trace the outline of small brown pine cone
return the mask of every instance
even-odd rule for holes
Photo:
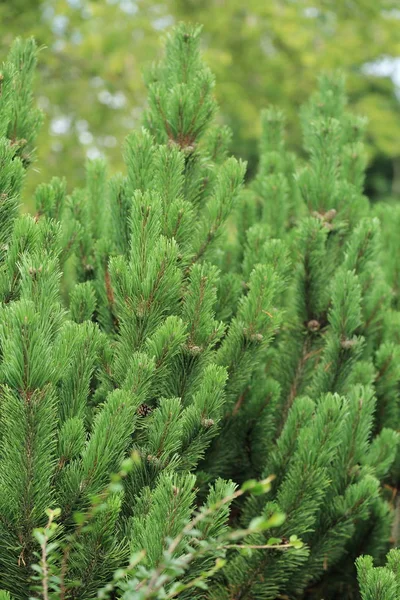
[[[312,319],[307,323],[307,327],[309,331],[314,332],[318,331],[320,328],[320,324],[318,320],[314,319]]]
[[[140,405],[137,410],[137,414],[142,417],[146,417],[147,416],[152,412],[152,408],[148,405],[144,403]]]

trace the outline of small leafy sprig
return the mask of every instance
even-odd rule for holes
[[[177,597],[183,592],[193,588],[207,589],[207,581],[226,565],[226,555],[229,550],[248,552],[255,550],[276,550],[285,551],[291,548],[300,548],[304,544],[294,535],[287,540],[271,537],[263,544],[251,544],[244,541],[249,536],[262,533],[274,527],[280,526],[285,521],[285,515],[277,512],[268,518],[261,516],[254,518],[246,528],[229,530],[215,538],[203,539],[200,525],[211,521],[216,512],[225,505],[229,505],[245,494],[259,495],[267,493],[275,476],[270,476],[261,481],[251,480],[244,483],[242,487],[209,506],[200,508],[194,516],[173,539],[166,539],[166,547],[162,559],[157,566],[150,568],[146,565],[146,554],[144,550],[132,554],[127,566],[116,570],[113,575],[112,580],[98,591],[98,599],[107,600],[117,589],[124,600],[171,600]],[[74,545],[78,543],[82,533],[89,530],[92,519],[100,511],[105,509],[109,495],[123,490],[123,480],[140,458],[135,453],[122,463],[120,471],[112,476],[111,481],[103,493],[94,497],[87,513],[74,513],[75,529],[64,546],[57,539],[60,526],[55,520],[61,513],[59,508],[47,510],[48,520],[46,526],[35,530],[34,535],[42,551],[37,553],[38,561],[34,568],[35,591],[39,592],[43,600],[64,600],[68,587],[66,580],[67,564]],[[192,562],[205,556],[216,557],[213,566],[186,582],[185,577],[189,566]],[[184,553],[177,556],[175,551],[187,540]]]

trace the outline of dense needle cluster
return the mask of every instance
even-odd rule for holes
[[[31,85],[36,59],[35,43],[16,40],[2,69],[0,107],[0,573],[0,598],[86,599],[95,598],[247,600],[356,598],[394,600],[400,593],[399,553],[389,547],[398,543],[399,412],[400,344],[396,222],[398,210],[385,205],[372,206],[363,194],[365,159],[362,142],[365,121],[346,112],[343,80],[321,77],[318,90],[301,112],[305,155],[297,158],[285,148],[284,117],[276,107],[262,113],[263,128],[258,173],[244,186],[245,164],[229,155],[230,131],[217,123],[213,76],[201,60],[198,28],[180,26],[167,39],[165,59],[147,74],[148,106],[141,131],[130,132],[123,149],[127,172],[109,177],[104,160],[88,162],[86,187],[67,193],[66,181],[56,178],[36,188],[36,215],[18,215],[21,188],[42,116],[34,107]]]

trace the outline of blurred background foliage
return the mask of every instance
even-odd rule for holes
[[[159,57],[165,30],[180,20],[202,23],[204,55],[217,79],[216,94],[221,107],[220,120],[228,124],[234,132],[232,151],[249,161],[249,174],[254,170],[260,126],[260,109],[271,103],[278,105],[287,115],[288,140],[293,149],[300,150],[298,109],[315,87],[316,76],[323,70],[341,69],[346,73],[350,105],[354,111],[369,117],[368,140],[369,165],[367,191],[374,196],[398,194],[400,187],[400,4],[397,0],[168,0],[161,2],[141,0],[0,0],[0,41],[2,57],[15,36],[34,36],[42,49],[36,86],[38,102],[45,114],[45,123],[39,140],[35,169],[31,170],[26,188],[26,205],[30,206],[32,193],[37,183],[49,180],[54,174],[67,176],[69,188],[83,182],[85,157],[107,156],[112,172],[121,168],[121,143],[130,129],[139,127],[146,96],[141,72]]]

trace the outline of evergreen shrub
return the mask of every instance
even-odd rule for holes
[[[398,251],[389,206],[372,206],[362,192],[366,160],[362,143],[365,121],[348,113],[342,78],[321,76],[317,92],[301,112],[305,156],[295,157],[285,146],[284,117],[276,107],[265,110],[258,171],[253,181],[244,183],[245,164],[229,155],[230,131],[218,123],[213,76],[200,58],[200,28],[179,25],[167,39],[165,59],[147,73],[148,105],[141,130],[129,134],[123,150],[127,173],[109,176],[103,159],[88,162],[86,187],[67,193],[67,183],[59,177],[40,185],[35,192],[36,215],[18,214],[24,173],[34,159],[35,137],[42,118],[31,93],[36,57],[35,42],[16,40],[2,69],[0,103],[0,572],[0,600],[119,598],[126,600],[169,599],[249,600],[354,598],[391,600],[400,596],[399,554],[389,548],[398,543],[397,516],[400,321],[396,295],[397,272],[391,251]]]

